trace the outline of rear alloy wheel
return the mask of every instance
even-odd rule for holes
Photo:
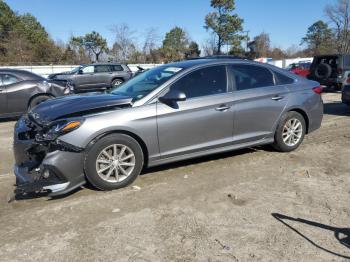
[[[121,85],[124,81],[121,79],[114,79],[112,82],[112,87],[115,87]]]
[[[292,111],[286,114],[281,120],[276,131],[275,136],[275,141],[273,145],[276,150],[283,152],[289,152],[294,150],[299,147],[303,140],[306,132],[306,125],[305,120],[302,115],[296,112]]]
[[[144,161],[142,149],[136,140],[127,135],[121,134],[112,134],[99,139],[88,151],[85,161],[84,169],[88,180],[92,185],[101,190],[111,190],[124,187],[133,182],[141,172]]]

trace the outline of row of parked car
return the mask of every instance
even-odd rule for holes
[[[118,86],[127,81],[134,76],[145,71],[145,69],[139,67],[137,72],[133,73],[127,65],[116,63],[107,63],[103,64],[92,64],[82,65],[71,71],[62,73],[49,75],[47,79],[28,71],[12,69],[0,69],[0,118],[16,117],[44,101],[53,98],[74,93],[108,90]]]
[[[97,64],[92,64],[82,65],[71,71],[49,75],[47,79],[27,71],[11,69],[0,69],[0,118],[14,117],[20,115],[42,102],[51,98],[57,97],[74,93],[108,90],[117,87],[127,81],[134,76],[146,70],[138,66],[138,72],[133,73],[127,65],[118,63],[101,63]],[[324,55],[314,57],[313,62],[303,62],[290,64],[287,70],[293,73],[318,82],[325,86],[331,87],[342,91],[342,101],[350,106],[350,55],[342,55]]]

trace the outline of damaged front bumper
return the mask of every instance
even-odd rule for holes
[[[16,124],[14,134],[14,143],[13,145],[15,160],[14,172],[16,177],[16,188],[15,193],[20,194],[38,192],[48,192],[50,196],[55,196],[65,194],[84,184],[86,182],[83,169],[84,153],[83,149],[74,146],[63,142],[59,140],[39,142],[36,137],[42,128],[25,116],[24,115]]]

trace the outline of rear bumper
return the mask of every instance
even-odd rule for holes
[[[71,152],[69,148],[53,146],[54,142],[43,145],[36,142],[35,139],[24,139],[29,137],[24,134],[31,132],[22,117],[15,126],[13,150],[15,159],[14,172],[16,179],[16,193],[27,193],[47,191],[51,197],[67,193],[82,185],[86,182],[83,169],[84,152]]]
[[[324,111],[324,106],[323,101],[321,96],[316,97],[319,101],[315,103],[314,104],[310,110],[308,111],[309,125],[308,129],[308,133],[310,133],[320,128],[322,124],[323,117]]]

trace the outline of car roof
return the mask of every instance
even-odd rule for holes
[[[1,68],[0,71],[0,73],[6,74],[11,74],[22,79],[23,80],[40,80],[44,79],[44,78],[36,74],[29,71],[17,69],[9,68]]]
[[[89,66],[104,65],[125,65],[121,63],[117,63],[111,62],[109,63],[98,63],[84,64],[80,65],[83,66]]]
[[[258,62],[251,60],[240,58],[230,58],[229,56],[225,56],[221,57],[213,56],[215,57],[209,57],[199,58],[169,63],[164,65],[164,66],[173,67],[178,67],[186,69],[189,68],[202,65],[209,65],[227,63],[247,63],[257,65],[261,65],[270,66],[267,64]]]

